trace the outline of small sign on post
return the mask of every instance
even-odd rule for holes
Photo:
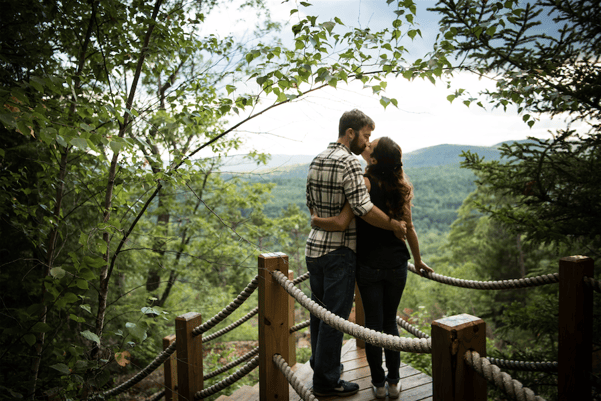
[[[486,380],[464,362],[464,354],[469,350],[478,352],[482,357],[486,357],[486,324],[482,319],[466,314],[461,314],[433,321],[431,328],[432,356],[433,399],[437,401],[487,401],[487,385]]]

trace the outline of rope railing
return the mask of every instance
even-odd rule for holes
[[[256,276],[239,295],[227,306],[221,311],[208,321],[202,324],[195,328],[192,332],[193,336],[197,336],[207,331],[225,319],[246,301],[258,286],[258,276]]]
[[[114,396],[122,393],[148,376],[166,361],[176,350],[176,342],[174,341],[171,345],[162,352],[148,365],[137,374],[125,382],[115,387],[100,394],[95,394],[89,398],[92,400]]]
[[[206,343],[227,333],[235,328],[239,326],[253,317],[258,314],[258,306],[252,310],[246,315],[237,321],[222,329],[203,338],[203,343]]]
[[[292,281],[294,285],[296,285],[300,283],[305,281],[306,280],[310,277],[310,273],[308,272],[300,276]]]
[[[515,289],[539,286],[548,284],[559,283],[559,274],[557,273],[519,279],[515,279],[496,281],[479,281],[459,279],[441,275],[436,273],[422,271],[420,275],[413,264],[409,263],[407,268],[413,273],[437,282],[458,287],[485,290],[502,290]]]
[[[298,377],[292,371],[290,367],[281,355],[275,354],[273,357],[273,361],[277,366],[286,378],[288,382],[300,397],[305,401],[317,401],[317,399],[312,393],[310,389],[303,385]]]
[[[125,382],[107,391],[91,396],[91,399],[96,399],[119,395],[141,381],[148,376],[164,363],[176,350],[176,342],[174,341],[169,347],[162,352],[148,365],[134,376]],[[194,329],[194,335],[199,335],[213,327],[226,318],[232,313],[251,295],[258,285],[258,276],[256,276],[239,295],[229,305],[207,322]],[[217,337],[216,332],[213,338]],[[226,331],[218,335],[224,334]],[[220,331],[228,329],[226,328]]]
[[[558,362],[539,362],[521,361],[507,360],[489,357],[488,360],[493,364],[506,369],[525,371],[553,372],[557,372],[558,366]],[[424,333],[397,315],[397,324],[412,335],[421,338],[430,338],[430,335]]]
[[[255,348],[239,358],[218,369],[203,376],[203,380],[207,380],[227,371],[232,368],[239,365],[255,356],[259,353],[259,347],[255,347]]]
[[[489,357],[487,358],[491,364],[495,365],[501,368],[522,371],[528,371],[551,372],[557,372],[558,368],[558,362],[552,362],[548,361],[544,362],[537,362],[521,361],[507,360]]]
[[[429,335],[424,333],[414,326],[409,323],[398,316],[396,317],[397,325],[399,326],[411,334],[419,338],[425,338],[427,339],[431,337]]]
[[[310,320],[305,320],[307,321],[302,322],[291,327],[289,331],[291,333],[295,333],[293,332],[299,331],[309,326],[310,324]]]
[[[585,284],[586,285],[594,290],[594,291],[599,292],[601,293],[601,281],[594,279],[595,278],[585,276],[583,279]]]
[[[312,314],[336,329],[357,338],[365,341],[371,344],[395,351],[400,351],[416,353],[431,353],[431,339],[412,339],[379,333],[350,322],[332,313],[308,298],[304,293],[294,286],[292,282],[286,278],[284,274],[278,271],[272,271],[272,275],[280,285],[304,307]]]
[[[526,387],[506,373],[501,371],[499,367],[493,364],[486,358],[480,356],[476,351],[467,351],[464,356],[464,361],[489,382],[493,384],[497,387],[502,390],[513,399],[528,401],[545,401],[542,397],[538,396],[530,389]]]
[[[195,399],[202,399],[210,396],[228,387],[248,374],[253,370],[258,367],[259,363],[259,356],[257,355],[250,361],[240,369],[233,374],[229,376],[225,379],[219,382],[214,385],[202,390],[195,393],[194,396]]]
[[[164,389],[161,390],[154,394],[150,397],[145,400],[147,401],[157,401],[164,397],[165,395],[166,390]]]

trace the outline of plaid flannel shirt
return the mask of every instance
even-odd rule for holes
[[[356,216],[362,216],[368,213],[373,207],[369,194],[364,182],[363,173],[360,163],[345,145],[338,143],[330,143],[325,151],[315,157],[310,166],[307,178],[306,190],[307,206],[317,212],[320,217],[328,217],[337,216],[341,211],[347,200]],[[307,240],[305,251],[306,257],[319,257],[342,247],[347,247],[356,252],[357,232],[354,218],[345,231],[329,232],[313,227]]]

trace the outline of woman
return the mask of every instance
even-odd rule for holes
[[[406,244],[391,232],[370,225],[361,219],[357,219],[358,236],[357,251],[357,282],[363,303],[367,328],[397,336],[399,335],[396,319],[397,311],[405,285],[407,276],[407,262],[410,257]],[[413,189],[403,171],[401,148],[387,136],[373,141],[362,155],[368,164],[364,178],[373,203],[387,213],[389,217],[405,221],[407,230],[406,238],[413,256],[415,267],[419,270],[434,271],[421,260],[417,235],[412,222],[410,201],[413,197]],[[366,343],[366,354],[372,377],[372,387],[376,398],[385,398],[387,394],[391,398],[398,398],[400,393],[400,351],[385,350],[387,375],[382,366],[382,348]],[[339,216],[328,218],[321,218],[313,214],[312,224],[328,231],[340,231],[345,229],[354,217],[348,202]]]

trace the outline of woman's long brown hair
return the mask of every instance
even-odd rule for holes
[[[368,178],[373,177],[381,189],[385,202],[386,210],[383,211],[391,217],[395,219],[399,219],[403,218],[405,207],[410,206],[410,202],[413,197],[413,188],[408,178],[405,174],[402,165],[402,151],[399,145],[388,137],[381,137],[373,150],[371,156],[378,162],[368,166],[366,172]]]

